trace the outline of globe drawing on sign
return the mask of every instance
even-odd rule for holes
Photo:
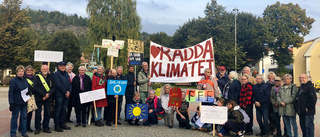
[[[116,93],[120,93],[121,91],[121,86],[120,85],[116,85],[114,88],[114,92]]]

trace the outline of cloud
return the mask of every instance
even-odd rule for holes
[[[141,5],[147,7],[152,8],[152,10],[161,10],[161,11],[169,9],[170,7],[169,5],[162,1],[159,1],[150,0],[146,1],[139,1],[139,4],[143,4]]]

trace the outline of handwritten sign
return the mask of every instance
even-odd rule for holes
[[[142,65],[143,59],[143,53],[130,52],[128,53],[129,55],[128,59],[129,65]]]
[[[63,61],[63,52],[59,51],[49,51],[35,50],[34,55],[34,61],[45,62],[58,62]]]
[[[170,88],[169,98],[168,107],[173,106],[181,107],[181,96],[182,92],[180,88],[175,87],[171,89]]]
[[[126,119],[148,119],[148,105],[146,104],[127,104],[127,113],[126,111],[127,116]]]
[[[201,122],[204,123],[222,124],[224,124],[228,119],[227,120],[228,116],[227,116],[228,114],[228,109],[227,107],[223,107],[215,106],[217,107],[207,106],[201,106]]]
[[[186,101],[189,102],[214,102],[214,91],[212,90],[187,90],[186,93]]]
[[[94,101],[97,100],[103,99],[106,98],[105,90],[104,88],[102,89],[95,90],[84,92],[79,94],[80,96],[80,100],[81,104]]]
[[[107,87],[108,85],[107,90],[107,95],[124,95],[125,93],[126,88],[127,84],[127,80],[108,80],[107,83],[108,84]]]
[[[119,49],[108,48],[107,56],[109,56],[118,57]]]
[[[143,41],[138,40],[128,39],[128,59],[129,65],[142,65],[144,49],[144,45]]]
[[[123,49],[124,47],[124,41],[122,40],[115,40],[115,41],[108,39],[102,39],[102,43],[101,47],[104,48],[108,48],[119,49]]]

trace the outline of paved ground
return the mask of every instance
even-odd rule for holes
[[[73,136],[89,137],[93,136],[97,137],[101,136],[112,137],[148,137],[152,136],[159,137],[163,137],[167,136],[174,137],[205,137],[213,136],[204,132],[182,129],[178,128],[178,123],[175,119],[174,128],[170,129],[167,127],[163,126],[163,120],[160,121],[158,125],[153,127],[135,126],[131,126],[122,120],[119,121],[123,124],[118,126],[118,128],[115,128],[114,125],[111,127],[105,126],[101,127],[97,127],[93,125],[90,125],[85,128],[81,127],[75,127],[75,123],[67,123],[68,126],[72,127],[72,129],[68,131],[65,131],[61,133],[53,131],[51,134],[41,132],[40,134],[36,135],[33,133],[28,133],[29,136],[36,137],[75,137]],[[9,136],[10,124],[11,113],[8,109],[9,105],[8,104],[8,87],[0,87],[0,136],[7,137]],[[320,108],[320,101],[318,98],[317,109],[317,113],[315,117],[315,132],[316,132],[315,136],[320,137],[320,120],[319,116],[320,116],[319,112]],[[190,103],[190,115],[193,116],[197,107],[198,103]],[[255,133],[259,133],[259,129],[256,121],[254,118],[254,126],[253,128]],[[50,127],[52,131],[54,126],[52,118],[50,121]],[[75,115],[73,111],[71,120],[75,121]],[[32,129],[34,129],[34,118],[32,121]],[[299,126],[299,136],[302,136],[300,128]],[[124,113],[122,113],[120,117],[124,118]],[[297,122],[299,121],[297,116]],[[20,136],[19,132],[17,135]]]

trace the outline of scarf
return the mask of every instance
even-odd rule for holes
[[[31,74],[31,76],[26,75],[26,76],[28,79],[32,79],[33,78],[33,74]]]
[[[85,76],[86,75],[80,75],[79,73],[80,83],[80,88],[83,92],[84,90],[84,85],[83,80]]]

